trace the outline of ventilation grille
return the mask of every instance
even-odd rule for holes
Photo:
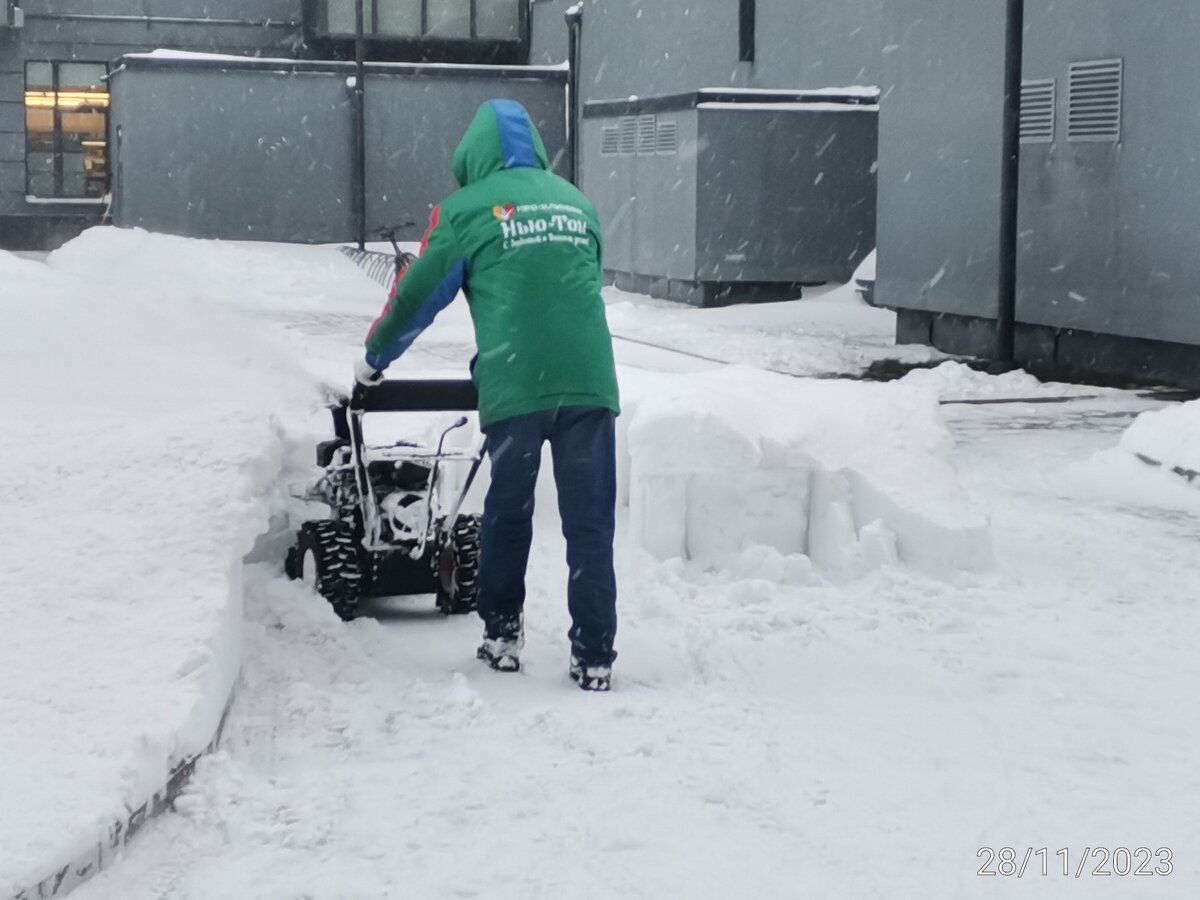
[[[655,115],[642,115],[637,117],[637,139],[636,143],[638,155],[652,155],[656,152],[657,132],[657,120]]]
[[[601,154],[608,156],[619,154],[620,138],[620,130],[618,125],[605,125],[602,130],[602,135]]]
[[[678,152],[678,127],[676,122],[670,121],[663,121],[658,123],[656,135],[656,152],[661,155],[672,155]]]
[[[1071,63],[1069,70],[1068,141],[1083,142],[1119,142],[1121,133],[1123,65],[1122,59],[1114,59]]]
[[[1053,143],[1055,130],[1056,84],[1053,79],[1024,81],[1021,86],[1020,109],[1020,140],[1022,144],[1034,144]]]
[[[618,120],[619,139],[618,144],[618,152],[622,155],[632,154],[636,151],[637,141],[637,119],[633,117],[623,117]]]
[[[676,122],[668,121],[659,122],[655,115],[621,117],[616,124],[602,126],[600,153],[605,156],[631,156],[672,155],[678,152],[678,126]]]

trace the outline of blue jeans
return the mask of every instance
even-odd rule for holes
[[[572,405],[497,421],[485,429],[491,466],[491,484],[485,500],[481,532],[480,574],[477,600],[487,639],[514,638],[520,634],[525,593],[525,578],[533,531],[534,493],[544,441],[550,441],[563,534],[566,539],[569,574],[567,596],[572,625],[568,633],[574,655],[588,665],[610,665],[616,656],[613,645],[616,629],[616,586],[613,562],[616,486],[615,463],[615,414],[606,408]]]

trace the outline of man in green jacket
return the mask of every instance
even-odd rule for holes
[[[358,381],[370,385],[461,291],[467,296],[479,352],[471,365],[492,471],[482,522],[478,607],[486,629],[477,655],[497,671],[518,671],[522,645],[525,576],[532,537],[534,494],[543,443],[549,440],[567,555],[572,679],[584,690],[609,690],[616,623],[613,553],[615,501],[615,416],[620,412],[612,346],[601,295],[601,235],[594,207],[577,188],[551,172],[541,137],[521,104],[507,99],[483,103],[454,154],[453,171],[461,188],[435,208],[418,257],[397,281],[388,302],[366,338],[366,355],[355,368]]]

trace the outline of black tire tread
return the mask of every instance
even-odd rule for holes
[[[475,611],[478,586],[480,543],[480,518],[473,515],[459,515],[449,535],[446,549],[450,552],[453,562],[450,588],[439,582],[437,605],[442,612],[449,615],[462,615]]]
[[[366,573],[361,546],[349,524],[334,520],[314,520],[303,523],[299,530],[295,553],[295,570],[299,578],[306,551],[313,550],[317,566],[317,590],[330,604],[337,615],[347,621],[355,616],[363,593]]]

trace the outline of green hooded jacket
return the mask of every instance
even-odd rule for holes
[[[366,338],[367,364],[381,370],[401,355],[461,289],[469,302],[478,351],[471,370],[479,393],[481,425],[560,406],[597,406],[620,412],[611,338],[601,297],[601,233],[594,207],[577,188],[551,172],[542,139],[519,102],[495,99],[481,106],[453,156],[453,170],[461,188],[435,208],[418,257],[397,280],[388,303]]]

